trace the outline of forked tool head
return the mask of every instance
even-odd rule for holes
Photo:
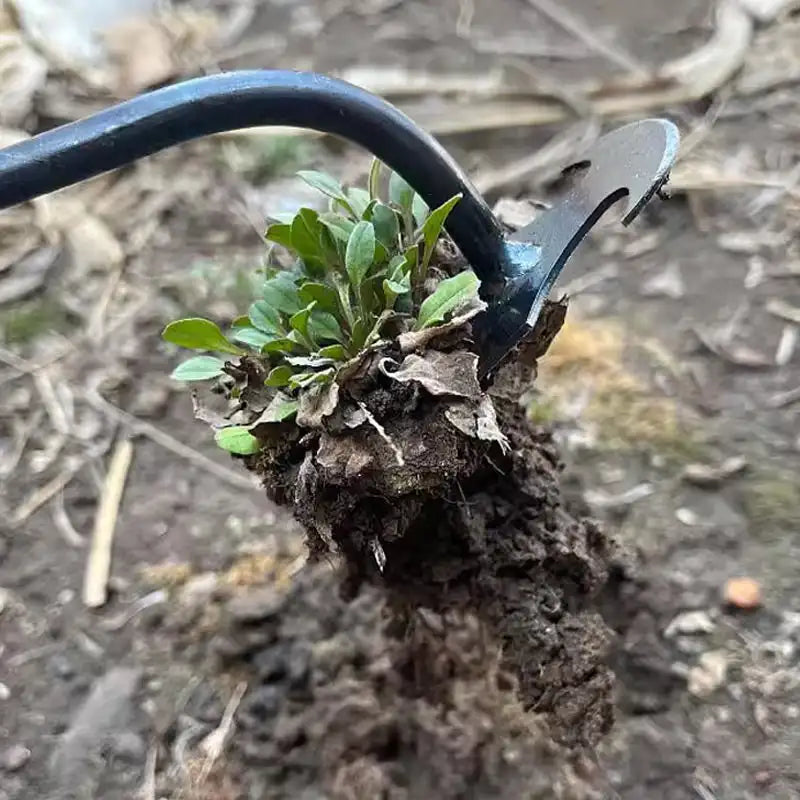
[[[488,288],[489,308],[476,327],[482,354],[482,372],[487,375],[516,346],[535,325],[545,301],[564,265],[578,244],[611,206],[626,197],[622,223],[627,226],[666,182],[678,152],[679,132],[673,123],[659,119],[649,119],[621,127],[601,137],[579,161],[564,169],[570,187],[557,203],[506,240],[507,262],[504,286]]]

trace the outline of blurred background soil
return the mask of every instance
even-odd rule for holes
[[[0,137],[3,145],[170,81],[235,67],[300,68],[334,73],[385,96],[438,136],[506,215],[533,215],[522,202],[547,202],[558,168],[609,126],[645,116],[666,115],[680,126],[684,141],[667,203],[654,203],[630,229],[607,223],[573,256],[557,290],[570,296],[568,319],[525,400],[533,421],[553,428],[565,460],[564,493],[643,557],[636,592],[629,583],[606,603],[608,619],[624,632],[616,654],[618,723],[593,754],[606,798],[688,800],[800,797],[800,172],[800,6],[787,0],[592,0],[439,0],[434,3],[409,0],[228,0],[163,3],[147,0],[6,0],[0,7]],[[158,338],[165,321],[194,313],[231,317],[249,298],[251,272],[264,258],[264,215],[317,201],[292,174],[297,168],[324,168],[346,182],[363,178],[369,154],[323,136],[276,129],[225,135],[180,147],[94,181],[0,214],[0,799],[48,797],[151,798],[183,783],[185,797],[245,798],[250,788],[208,737],[229,741],[244,685],[231,672],[200,669],[205,639],[176,648],[176,619],[185,613],[209,636],[219,620],[203,613],[220,587],[286,587],[305,558],[299,531],[210,440],[206,426],[193,421],[190,393],[167,377],[180,356]],[[118,512],[107,600],[97,609],[84,604],[83,587],[91,536],[102,501]]]

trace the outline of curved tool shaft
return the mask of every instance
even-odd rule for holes
[[[334,134],[364,147],[401,175],[433,209],[457,193],[464,195],[449,216],[446,230],[483,281],[501,283],[505,257],[501,228],[484,200],[449,154],[434,139],[393,106],[373,94],[342,81],[312,73],[267,70],[233,72],[195,79],[151,92],[84,119],[44,133],[0,151],[0,210],[123,166],[177,144],[216,133],[248,127],[284,125]]]

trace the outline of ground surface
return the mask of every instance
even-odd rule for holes
[[[246,139],[237,149],[260,167],[259,176],[231,152],[232,142],[206,142],[166,154],[34,212],[25,209],[3,220],[0,323],[5,341],[0,372],[0,507],[0,798],[79,797],[147,797],[155,740],[171,743],[157,765],[160,778],[194,769],[186,753],[218,725],[236,688],[235,675],[213,680],[193,667],[191,647],[176,653],[172,618],[179,603],[204,605],[211,585],[285,582],[303,557],[296,529],[209,443],[205,426],[192,422],[189,396],[165,378],[176,359],[157,339],[163,322],[185,311],[207,311],[206,296],[225,287],[214,311],[231,314],[245,273],[261,258],[260,228],[265,210],[308,201],[301,187],[283,178],[310,159],[350,180],[364,168],[364,155],[311,143],[274,145]],[[568,323],[542,368],[531,412],[555,428],[568,463],[564,490],[645,557],[638,574],[607,601],[607,618],[620,632],[617,725],[595,754],[607,798],[800,798],[800,608],[798,604],[800,401],[800,349],[795,348],[800,304],[800,254],[798,247],[797,65],[782,61],[772,79],[763,65],[798,42],[798,21],[787,20],[754,34],[744,72],[763,87],[750,95],[728,81],[709,102],[676,104],[652,111],[671,115],[689,136],[673,202],[655,209],[625,234],[605,230],[579,251],[561,281],[573,294]],[[475,76],[501,65],[575,99],[569,88],[621,70],[536,12],[536,2],[487,3],[386,2],[301,4],[259,2],[246,36],[262,31],[255,53],[228,57],[223,66],[302,66],[324,70],[377,64]],[[627,60],[654,66],[685,54],[710,37],[714,19],[710,2],[627,2],[565,3]],[[541,171],[497,179],[498,171],[567,128],[561,124],[447,137],[446,143],[494,195],[546,196]],[[134,453],[117,524],[110,601],[96,612],[82,606],[81,590],[91,530],[110,453],[132,431]],[[755,578],[764,592],[761,608],[747,614],[724,608],[719,595],[727,578]],[[63,75],[52,75],[40,98],[48,112],[11,121],[34,130],[67,116]],[[729,475],[686,475],[686,464],[718,465],[736,456],[747,462]],[[9,287],[15,277],[43,265],[50,271],[28,297]],[[233,787],[207,784],[189,797],[236,797]],[[456,117],[427,102],[426,120]],[[68,82],[78,108],[93,94]],[[536,48],[560,51],[554,62],[531,56]],[[90,215],[66,204],[70,198],[84,203]],[[20,245],[20,230],[36,237]]]

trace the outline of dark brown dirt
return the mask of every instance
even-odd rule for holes
[[[500,667],[500,654],[476,616],[455,611],[440,614],[421,608],[401,615],[388,605],[385,591],[365,584],[353,597],[342,594],[341,576],[322,563],[298,574],[287,595],[243,596],[229,602],[225,636],[216,644],[227,669],[247,664],[251,687],[238,716],[240,728],[230,755],[246,772],[251,795],[285,798],[326,796],[332,800],[439,798],[446,800],[473,798],[559,798],[592,798],[590,766],[553,743],[542,720],[525,713],[514,695],[515,679]]]
[[[613,544],[594,524],[575,518],[563,507],[559,489],[560,458],[549,434],[531,429],[517,400],[489,394],[508,445],[474,439],[460,432],[445,418],[449,400],[392,380],[378,370],[369,370],[354,389],[383,432],[366,423],[353,430],[327,422],[323,431],[289,431],[265,443],[264,452],[246,461],[264,481],[270,500],[289,506],[307,533],[309,548],[319,559],[332,551],[344,557],[351,592],[370,582],[386,595],[388,605],[403,616],[423,607],[438,613],[474,614],[487,625],[492,646],[501,649],[504,664],[516,677],[523,707],[534,708],[548,720],[554,738],[570,746],[594,745],[613,723],[612,675],[605,662],[611,634],[592,603],[606,583]],[[385,437],[405,456],[400,465]],[[514,363],[505,373],[530,371]],[[376,551],[386,555],[382,569]],[[348,383],[340,392],[354,392]]]

